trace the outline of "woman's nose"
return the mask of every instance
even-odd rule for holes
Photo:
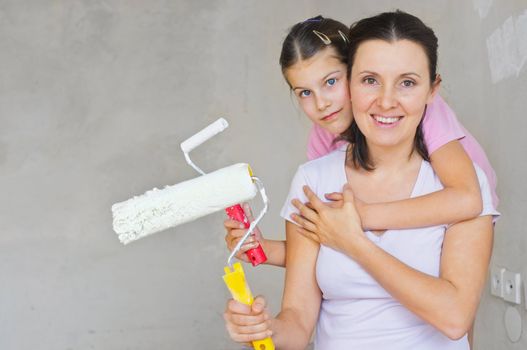
[[[388,87],[384,87],[381,91],[379,96],[377,100],[379,106],[386,110],[396,107],[397,103],[397,99],[394,92],[392,88]]]

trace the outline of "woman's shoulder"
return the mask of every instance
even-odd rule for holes
[[[300,179],[314,189],[327,188],[332,187],[336,183],[341,184],[343,176],[345,177],[345,169],[346,147],[343,146],[336,150],[331,152],[328,154],[319,158],[309,161],[299,166],[295,179]]]
[[[418,175],[415,183],[413,192],[412,193],[412,197],[424,195],[443,189],[443,186],[439,178],[435,172],[430,162],[422,160]]]
[[[329,153],[316,159],[310,160],[300,166],[303,171],[309,173],[317,173],[322,171],[327,174],[329,169],[334,172],[335,168],[344,166],[344,161],[345,161],[347,145],[341,145],[340,147]]]
[[[433,182],[437,185],[443,187],[440,180],[438,176],[435,172],[430,162],[423,160],[422,165],[420,177],[422,176],[424,179],[430,181],[428,182]],[[473,163],[480,186],[482,189],[488,187],[489,187],[489,181],[487,176],[485,172],[477,163],[473,162]]]
[[[422,186],[419,192],[420,195],[440,190],[444,188],[438,176],[432,167],[431,163],[423,160],[423,163],[420,175]],[[473,162],[480,188],[484,207],[484,211],[492,212],[492,213],[496,212],[493,204],[491,188],[488,177],[483,169],[477,164]],[[494,211],[491,209],[494,208]]]

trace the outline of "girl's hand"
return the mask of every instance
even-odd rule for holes
[[[229,251],[233,251],[240,239],[244,236],[247,231],[244,224],[232,219],[228,219],[224,221],[224,226],[227,232],[225,236],[225,241]],[[253,234],[245,241],[240,250],[236,255],[236,258],[245,262],[250,263],[250,261],[246,255],[245,252],[251,249],[258,247],[259,242],[265,241],[264,240],[258,227],[253,230]],[[250,222],[254,220],[250,206],[244,202],[242,206],[246,215]]]
[[[338,207],[342,206],[343,196],[342,192],[334,192],[330,193],[326,193],[325,198],[330,201],[326,203],[332,207]],[[364,231],[368,230],[368,228],[364,227],[364,215],[368,208],[368,205],[363,201],[356,197],[354,197],[354,201],[355,207],[360,216]]]
[[[324,195],[326,199],[330,201],[331,202],[326,202],[327,205],[333,208],[339,208],[342,206],[343,202],[343,194],[340,192],[334,192],[330,193],[327,193]]]
[[[291,215],[292,220],[300,226],[296,229],[303,235],[319,243],[340,251],[343,251],[345,247],[349,248],[350,244],[353,244],[354,238],[364,238],[365,236],[362,230],[360,218],[355,206],[353,193],[350,186],[346,184],[343,189],[342,199],[338,200],[338,194],[329,194],[338,201],[327,203],[322,202],[308,186],[304,186],[304,192],[310,202],[304,204],[295,198],[292,203],[299,211],[301,215],[295,214]]]
[[[270,317],[266,308],[266,302],[264,298],[259,295],[250,306],[238,302],[232,299],[228,301],[226,309],[224,313],[224,317],[226,324],[226,328],[232,340],[242,343],[249,343],[256,340],[261,340],[271,336],[272,332],[270,326]]]

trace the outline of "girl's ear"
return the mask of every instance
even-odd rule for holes
[[[442,80],[440,74],[436,74],[436,77],[433,83],[432,84],[431,90],[427,103],[431,103],[431,102],[435,97],[437,93],[438,93],[440,89],[440,85]]]

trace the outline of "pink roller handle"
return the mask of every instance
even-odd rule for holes
[[[250,227],[250,223],[243,209],[240,204],[238,204],[225,209],[227,214],[230,218],[239,222],[243,223],[246,229]],[[246,254],[250,261],[253,266],[256,266],[260,264],[266,262],[267,258],[260,244],[255,248],[251,249],[246,252]]]

